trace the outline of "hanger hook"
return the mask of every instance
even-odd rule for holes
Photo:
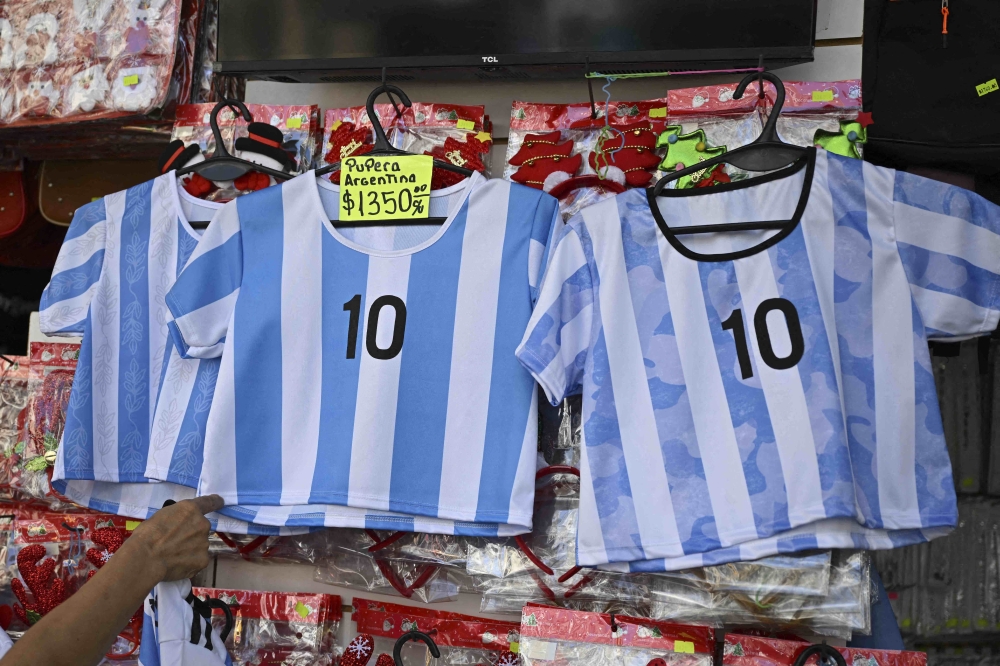
[[[395,643],[393,650],[393,659],[396,666],[403,666],[401,655],[402,646],[410,640],[420,640],[426,644],[431,654],[435,659],[440,658],[440,652],[437,645],[426,633],[418,631],[410,631],[400,636]],[[407,103],[409,105],[405,95],[401,95]]]
[[[834,648],[824,643],[825,644],[814,644],[803,649],[797,656],[793,666],[803,666],[812,655],[819,655],[819,663],[822,664],[829,658],[838,666],[847,666],[846,661],[841,653]]]
[[[737,86],[733,94],[733,99],[740,99],[743,95],[747,86],[755,79],[760,78],[771,82],[776,90],[776,98],[758,141],[762,142],[769,141],[779,141],[776,131],[776,123],[782,109],[785,98],[785,88],[780,78],[769,72],[757,72],[746,75]]]
[[[371,92],[367,100],[366,105],[369,119],[372,124],[375,137],[375,149],[382,150],[390,148],[385,132],[375,111],[375,101],[381,93],[396,94],[405,107],[411,107],[412,104],[406,93],[396,86],[389,84],[383,84]]]
[[[217,103],[210,114],[210,124],[215,141],[215,150],[212,157],[233,157],[226,148],[218,124],[217,117],[220,111],[224,108],[230,108],[238,115],[242,116],[248,123],[253,121],[252,115],[242,101],[234,99],[224,98]]]

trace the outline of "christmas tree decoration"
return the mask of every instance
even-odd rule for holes
[[[539,189],[549,191],[561,182],[570,178],[582,165],[582,155],[571,155],[574,145],[572,139],[559,144],[560,132],[555,131],[544,134],[530,134],[526,135],[518,152],[509,160],[509,164],[520,167],[511,177],[513,181]]]
[[[722,154],[726,151],[726,146],[714,147],[709,147],[704,130],[698,129],[687,134],[681,134],[682,128],[676,125],[665,126],[664,131],[658,137],[656,147],[667,147],[667,152],[659,167],[663,171],[676,170],[681,170]],[[707,174],[705,170],[683,177],[676,182],[676,189],[692,188],[704,179],[708,178],[714,181],[720,177],[715,174],[724,167],[720,165]]]
[[[362,633],[355,637],[348,645],[340,661],[340,666],[366,666],[370,660],[374,650],[374,642],[372,636],[368,634]]]
[[[619,132],[613,132],[609,138],[599,138],[596,148],[589,156],[589,164],[603,179],[610,179],[630,187],[641,187],[647,185],[653,176],[650,170],[661,161],[655,153],[657,134],[653,131],[651,123],[647,122],[618,128]]]
[[[20,604],[14,604],[14,613],[21,621],[30,626],[34,624],[63,601],[66,595],[65,582],[54,576],[56,561],[52,558],[46,558],[46,547],[41,544],[32,544],[21,549],[16,558],[19,573],[24,582],[15,577],[11,582],[11,587]],[[25,589],[25,584],[34,597],[34,603],[31,602]]]
[[[396,666],[392,656],[386,653],[380,653],[377,658],[375,666]]]
[[[839,125],[839,132],[819,129],[814,133],[814,145],[836,154],[857,159],[862,159],[858,144],[864,144],[867,139],[867,132],[866,127],[856,120],[840,120]]]

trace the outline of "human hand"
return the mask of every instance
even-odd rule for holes
[[[156,581],[173,581],[192,577],[209,564],[208,541],[210,522],[203,515],[224,507],[224,500],[219,495],[209,495],[186,500],[164,507],[138,527],[124,545],[145,549],[151,571],[155,573]]]

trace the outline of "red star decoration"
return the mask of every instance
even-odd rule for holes
[[[872,116],[872,112],[859,112],[856,121],[863,127],[861,128],[866,128],[874,123]]]

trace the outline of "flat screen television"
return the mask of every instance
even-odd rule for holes
[[[587,66],[603,73],[701,69],[755,66],[762,55],[768,69],[813,60],[816,0],[496,0],[354,0],[220,0],[217,71],[269,80],[297,82],[377,81],[382,67],[388,68],[388,80],[467,78],[493,80],[579,76]]]

